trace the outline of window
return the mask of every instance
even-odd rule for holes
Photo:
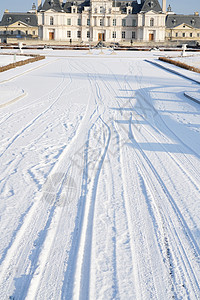
[[[50,17],[50,25],[54,25],[54,18],[52,17]]]
[[[190,33],[190,37],[194,36],[192,35],[194,34]]]
[[[13,30],[11,30],[11,35],[13,35]]]
[[[87,31],[87,38],[90,38],[90,31]]]
[[[132,32],[132,39],[135,39],[136,37],[136,32]]]
[[[178,33],[176,31],[176,37],[178,37]]]
[[[30,23],[31,20],[29,16],[28,18],[26,18],[27,23]]]
[[[197,37],[200,37],[200,33],[197,33]]]
[[[113,19],[113,26],[116,26],[116,19]]]
[[[71,19],[69,17],[67,20],[67,25],[71,25]]]
[[[185,33],[184,34],[183,32],[182,37],[185,37]]]
[[[131,9],[128,9],[128,14],[131,14]]]
[[[67,37],[70,38],[71,38],[71,31],[67,31]]]
[[[33,31],[33,35],[35,35],[35,31]]]
[[[132,19],[132,26],[135,27],[136,27],[136,19]]]
[[[97,8],[96,9],[95,7],[94,12],[97,13]]]
[[[100,13],[104,13],[104,7],[102,6],[100,6]]]
[[[154,26],[154,19],[152,17],[150,20],[150,26]]]
[[[28,31],[26,31],[26,35],[28,35]]]
[[[76,9],[74,7],[73,9],[73,13],[76,13]]]
[[[104,20],[102,19],[100,19],[100,26],[104,26]]]
[[[87,26],[90,26],[90,19],[87,19]]]
[[[122,39],[125,39],[125,31],[122,31]]]
[[[150,8],[153,8],[154,4],[154,2],[153,1],[149,1],[148,4]]]
[[[18,29],[18,35],[22,34],[21,33],[20,29],[19,31]]]
[[[116,38],[116,31],[113,31],[112,36],[112,38]]]
[[[77,21],[77,25],[80,26],[81,26],[81,19],[78,19]]]
[[[10,24],[12,20],[12,18],[10,17],[8,17],[7,20]]]
[[[81,31],[77,31],[77,38],[81,38]]]
[[[122,26],[125,27],[126,25],[126,19],[122,19]]]

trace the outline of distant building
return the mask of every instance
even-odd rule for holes
[[[200,18],[198,13],[194,13],[194,15],[180,15],[173,13],[170,10],[169,13],[166,18],[166,40],[171,41],[186,42],[191,43],[189,42],[195,41],[200,43]]]
[[[5,11],[1,22],[0,23],[0,38],[1,42],[5,43],[11,41],[16,41],[20,39],[37,39],[38,37],[38,19],[37,15],[36,6],[33,5],[32,10],[26,13],[16,13],[10,12],[7,10]]]
[[[139,4],[137,0],[128,1],[108,0],[80,0],[63,2],[62,0],[38,0],[38,10],[34,3],[31,11],[24,13],[11,13],[5,10],[0,26],[0,38],[2,42],[7,42],[22,39],[38,39],[45,42],[63,42],[80,44],[81,43],[90,43],[95,44],[101,41],[110,44],[120,43],[121,44],[133,44],[139,42],[152,43],[177,42],[181,43],[190,42],[200,43],[200,18],[198,13],[191,15],[178,15],[173,12],[170,5],[166,11],[166,0],[162,0],[162,8],[158,0],[140,0]]]
[[[41,39],[46,41],[53,40],[57,41],[86,42],[91,42],[96,43],[100,41],[111,43],[119,42],[122,43],[138,41],[148,41],[161,42],[165,41],[165,21],[166,15],[159,3],[158,0],[142,0],[140,4],[136,1],[127,2],[123,1],[122,2],[109,0],[86,0],[68,1],[65,3],[59,0],[45,0],[43,3],[39,0],[38,7],[38,15],[39,35]]]

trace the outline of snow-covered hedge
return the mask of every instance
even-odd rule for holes
[[[182,68],[192,71],[199,73],[200,73],[200,69],[198,68],[193,67],[195,66],[191,66],[187,64],[183,63],[179,61],[176,61],[170,58],[163,57],[159,57],[159,60],[169,63]]]
[[[20,66],[35,62],[40,60],[45,59],[45,56],[41,56],[37,55],[33,57],[28,59],[19,61],[14,63],[9,64],[5,66],[0,67],[0,72],[3,72],[14,68]]]

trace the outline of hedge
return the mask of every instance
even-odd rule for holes
[[[12,69],[16,67],[25,65],[31,63],[41,60],[45,59],[45,56],[41,56],[37,55],[38,56],[35,56],[31,58],[17,62],[9,64],[5,66],[0,67],[0,72],[2,72]],[[28,56],[32,56],[34,55],[30,55]]]
[[[200,73],[200,69],[186,64],[178,61],[176,61],[172,59],[164,57],[159,57],[159,60],[169,63],[174,65],[185,69],[188,70],[195,72]]]

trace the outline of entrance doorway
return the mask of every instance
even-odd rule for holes
[[[149,36],[149,41],[153,41],[154,39],[154,34],[150,33]]]
[[[98,33],[98,41],[105,41],[105,34],[103,33]]]
[[[49,32],[49,40],[54,40],[54,32]]]

